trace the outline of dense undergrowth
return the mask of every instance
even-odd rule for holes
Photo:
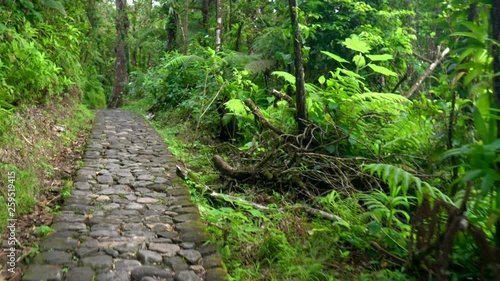
[[[0,2],[0,188],[0,232],[3,232],[8,217],[6,203],[14,198],[7,193],[7,185],[15,181],[7,175],[15,172],[16,209],[11,216],[19,217],[32,211],[39,196],[43,194],[46,183],[42,181],[61,171],[54,170],[53,161],[73,146],[73,142],[89,128],[93,114],[89,109],[106,108],[106,98],[104,90],[110,84],[97,72],[105,64],[94,46],[88,44],[87,39],[99,33],[88,21],[85,16],[87,7],[86,3],[80,2],[76,3],[63,1],[13,1],[9,0]]]
[[[455,84],[432,88],[432,96],[423,94],[418,97],[390,92],[376,92],[367,77],[397,75],[386,66],[393,58],[393,54],[374,52],[367,38],[354,35],[339,42],[351,55],[346,58],[323,50],[324,60],[332,60],[332,68],[306,84],[308,117],[306,130],[298,133],[293,95],[296,85],[295,76],[272,66],[258,55],[248,55],[230,51],[217,53],[209,48],[199,47],[189,55],[167,53],[161,64],[145,73],[134,72],[129,87],[131,107],[153,118],[161,132],[187,139],[186,144],[171,143],[171,148],[201,174],[190,179],[201,205],[202,213],[224,256],[231,275],[237,280],[298,280],[371,279],[394,280],[411,279],[440,280],[473,277],[492,277],[496,270],[494,258],[484,258],[494,252],[496,231],[490,226],[496,220],[497,168],[496,110],[492,108],[487,60],[462,49],[456,51],[453,63],[467,67],[464,58],[484,67],[459,86],[465,91],[475,89],[471,97],[453,96],[452,102],[447,102],[449,87],[460,87]],[[458,71],[443,74],[435,79],[456,84],[464,74]],[[217,170],[219,178],[211,172],[210,166]],[[478,29],[469,22],[467,29]],[[197,151],[196,156],[181,154]]]
[[[196,129],[194,124],[186,122],[181,111],[175,110],[168,113],[159,114],[152,123],[166,142],[170,151],[187,166],[193,176],[185,182],[190,188],[192,198],[198,205],[202,217],[214,242],[218,247],[232,280],[376,280],[382,278],[382,280],[413,280],[410,276],[396,270],[386,270],[389,266],[386,260],[369,246],[368,220],[362,218],[363,211],[356,198],[343,198],[335,191],[323,197],[317,198],[321,205],[344,220],[331,222],[320,217],[309,216],[299,210],[282,210],[282,207],[292,207],[294,201],[291,195],[272,192],[262,186],[243,185],[239,191],[229,190],[213,167],[211,159],[216,147],[222,144],[206,136],[206,132],[193,133]],[[125,108],[145,114],[145,105],[136,101],[131,103]],[[232,197],[213,198],[206,189],[207,185],[218,192],[225,192]],[[257,202],[271,208],[267,210],[258,209],[247,202]]]

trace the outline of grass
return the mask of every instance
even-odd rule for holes
[[[72,145],[78,135],[90,129],[93,112],[74,100],[57,100],[44,107],[28,107],[20,108],[14,113],[9,115],[0,123],[1,131],[6,137],[2,137],[0,142],[0,166],[0,232],[4,230],[8,219],[11,218],[7,212],[7,205],[8,195],[6,191],[8,172],[16,172],[15,182],[16,192],[15,196],[16,208],[15,212],[17,217],[30,213],[37,202],[37,198],[43,187],[43,179],[50,179],[54,174],[54,169],[51,163],[57,155]],[[62,132],[54,131],[54,125],[64,128]]]

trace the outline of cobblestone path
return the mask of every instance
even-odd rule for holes
[[[208,244],[204,225],[200,222],[198,209],[191,203],[189,193],[186,187],[171,182],[176,173],[174,159],[157,133],[142,117],[130,112],[118,110],[97,111],[96,123],[88,142],[85,157],[85,166],[78,171],[72,194],[65,202],[61,212],[54,219],[51,227],[56,231],[40,243],[41,253],[35,258],[22,279],[27,281],[54,280],[79,281],[104,281],[123,280],[142,281],[165,280],[188,281],[205,280],[209,281],[228,280],[221,259],[214,246]]]

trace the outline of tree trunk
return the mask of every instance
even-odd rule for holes
[[[222,0],[217,0],[216,3],[216,22],[217,20],[215,43],[215,49],[216,53],[221,51],[223,26],[222,15],[222,9],[223,7]]]
[[[205,30],[208,30],[209,11],[209,8],[210,0],[203,0],[202,9],[202,25]]]
[[[138,10],[138,6],[135,0],[132,0],[132,2],[134,9],[134,13],[133,18],[131,22],[132,32],[132,34],[136,35],[136,28],[138,24],[137,19],[139,13]],[[132,47],[131,54],[131,56],[129,60],[131,68],[137,68],[137,51],[139,44],[135,43]]]
[[[115,78],[112,96],[109,105],[110,108],[115,108],[121,106],[122,100],[125,90],[125,86],[128,82],[127,65],[126,43],[125,42],[127,34],[128,24],[128,18],[126,12],[126,0],[115,0],[116,9],[117,11],[116,20],[117,38],[115,50],[116,54],[115,69]]]
[[[188,47],[188,25],[189,7],[189,0],[185,0],[184,3],[185,12],[184,15],[184,23],[183,42],[183,54],[186,55],[187,55]]]
[[[176,46],[177,33],[178,29],[178,23],[179,21],[177,11],[173,8],[171,13],[167,14],[168,19],[167,28],[166,26],[167,32],[167,51],[169,52],[174,50]]]
[[[234,48],[235,51],[239,52],[240,50],[241,43],[242,31],[244,23],[245,22],[242,22],[238,24],[237,35]]]
[[[298,131],[300,135],[305,129],[305,122],[307,118],[306,97],[304,75],[304,71],[302,61],[302,40],[299,28],[297,12],[298,8],[295,0],[289,0],[289,4],[290,16],[292,25],[293,37],[295,71],[296,83],[296,108],[297,112],[296,117],[298,125]]]

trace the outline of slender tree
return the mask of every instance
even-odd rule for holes
[[[295,0],[289,0],[289,5],[290,15],[292,26],[294,46],[295,78],[296,76],[296,109],[297,111],[296,116],[298,124],[298,130],[301,134],[305,129],[305,121],[307,118],[306,97],[304,75],[304,70],[302,60],[302,40],[299,27],[298,21],[298,17],[297,12],[298,8]]]
[[[166,28],[167,32],[167,52],[173,51],[176,47],[177,34],[178,28],[180,24],[180,21],[178,13],[178,7],[175,1],[168,1],[164,3],[163,10],[168,20]]]
[[[217,52],[221,51],[223,26],[222,15],[222,11],[223,5],[222,0],[217,0],[216,3],[216,18],[217,26],[216,24],[215,51]]]
[[[121,105],[123,95],[125,91],[125,86],[128,81],[127,65],[126,42],[125,42],[127,34],[128,24],[128,18],[126,12],[126,0],[115,0],[116,10],[117,13],[116,18],[116,23],[117,37],[115,49],[116,56],[115,67],[115,77],[113,91],[111,99],[109,106],[111,108],[115,108]]]
[[[188,47],[188,30],[189,4],[189,0],[185,0],[184,3],[184,9],[185,7],[184,14],[184,21],[183,43],[183,54],[186,55],[187,55]]]
[[[209,11],[209,8],[210,0],[203,0],[202,7],[202,25],[205,30],[208,30]]]

